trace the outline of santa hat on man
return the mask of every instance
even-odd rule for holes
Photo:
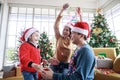
[[[80,7],[77,7],[76,10],[78,16],[79,14],[80,20],[80,21],[75,23],[72,29],[72,31],[74,31],[85,35],[87,38],[88,40],[90,37],[90,28],[88,23],[87,22],[83,22],[82,19],[81,11]]]
[[[80,21],[75,23],[74,26],[73,26],[71,31],[77,32],[85,35],[87,38],[88,40],[90,37],[90,28],[88,23],[87,22],[83,22],[82,19],[81,10],[79,6],[78,8],[77,6],[76,11],[80,18]]]
[[[88,38],[90,37],[90,28],[87,22],[85,22],[79,21],[81,22],[76,22],[74,26],[73,26],[71,31],[77,32],[83,34]]]
[[[29,28],[24,31],[22,36],[21,39],[23,41],[28,41],[28,39],[34,32],[38,31],[38,30],[32,27],[33,28]]]

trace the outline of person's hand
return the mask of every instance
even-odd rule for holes
[[[43,67],[45,66],[49,66],[47,65],[49,64],[47,60],[43,59],[41,65],[42,63]]]
[[[82,19],[80,7],[77,7],[76,10],[77,14],[80,18],[80,21],[82,21]]]
[[[41,66],[35,63],[31,63],[33,64],[31,66],[37,71],[39,71],[41,67]]]
[[[53,75],[53,73],[52,69],[51,69],[47,67],[46,68],[42,68],[42,70],[40,72],[41,76],[45,79],[52,79]]]
[[[81,12],[80,10],[80,7],[78,7],[77,6],[76,11],[79,16]]]
[[[69,6],[69,4],[67,3],[63,5],[63,10],[66,10]]]
[[[45,64],[49,63],[48,62],[47,60],[43,59],[42,58],[42,62]]]
[[[56,59],[56,58],[53,58],[49,59],[49,61],[51,64],[52,65],[58,65],[60,63],[59,60]]]
[[[69,4],[67,3],[65,4],[64,4],[59,14],[59,16],[60,16],[64,15],[62,14],[64,10],[66,10],[69,6]]]

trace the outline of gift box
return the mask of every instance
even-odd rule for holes
[[[102,59],[97,59],[96,66],[96,68],[112,68],[113,66],[113,60],[109,58],[106,58]]]

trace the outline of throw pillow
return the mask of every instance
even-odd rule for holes
[[[120,55],[118,55],[114,61],[113,66],[113,70],[116,72],[120,72],[120,65],[119,67],[120,63]]]

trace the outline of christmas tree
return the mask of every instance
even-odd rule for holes
[[[112,33],[108,27],[107,21],[104,16],[104,14],[103,16],[100,12],[101,9],[100,8],[97,12],[97,13],[94,17],[93,24],[92,22],[91,29],[91,34],[90,43],[89,41],[90,46],[95,47],[112,47],[116,48],[117,53],[118,55],[120,51],[119,50],[116,36],[113,34]]]
[[[44,33],[40,34],[39,44],[40,46],[40,53],[42,58],[47,60],[48,59],[51,57],[53,57],[52,43],[50,41],[46,33],[47,32],[42,32]]]

